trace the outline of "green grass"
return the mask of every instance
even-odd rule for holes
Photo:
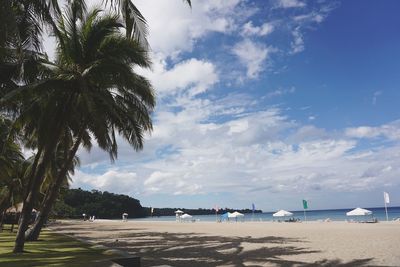
[[[0,266],[14,267],[31,266],[101,266],[104,260],[112,258],[112,256],[104,254],[104,250],[92,248],[91,245],[80,242],[70,237],[50,232],[51,231],[43,231],[40,237],[40,240],[36,242],[27,242],[25,245],[24,253],[20,254],[16,254],[12,253],[16,233],[10,233],[9,229],[5,228],[3,232],[0,232]]]

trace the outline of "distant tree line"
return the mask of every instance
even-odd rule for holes
[[[147,209],[142,207],[139,200],[126,195],[110,193],[106,191],[102,192],[97,190],[88,191],[80,189],[67,189],[63,192],[63,196],[61,200],[57,201],[53,211],[53,216],[57,218],[82,218],[82,214],[86,214],[88,216],[94,216],[97,218],[112,219],[121,218],[123,213],[128,213],[129,218],[137,218],[146,216]]]
[[[151,207],[142,207],[139,200],[129,196],[120,194],[116,194],[105,191],[103,192],[96,190],[88,191],[80,189],[64,189],[54,207],[52,215],[55,218],[82,218],[82,214],[86,214],[88,216],[96,216],[96,218],[111,219],[117,219],[121,218],[123,213],[128,213],[128,218],[140,218],[152,216],[174,216],[176,210],[180,209],[180,210],[191,215],[211,215],[215,214],[215,209],[205,209],[201,208],[197,209],[173,208],[153,208],[153,215],[151,212]],[[239,210],[235,209],[224,208],[219,210],[217,214],[222,214],[228,212],[238,211],[242,213],[252,213],[252,209],[243,209]],[[255,210],[255,213],[261,213],[261,210]]]

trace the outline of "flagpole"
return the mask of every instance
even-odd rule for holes
[[[308,206],[307,202],[304,198],[302,202],[303,202],[303,207],[304,217],[304,221],[307,221],[306,212],[306,208],[307,210]]]
[[[388,218],[387,205],[385,200],[385,206],[386,218],[387,222],[388,220]]]
[[[255,206],[253,202],[252,205],[252,221],[254,221],[254,220]]]

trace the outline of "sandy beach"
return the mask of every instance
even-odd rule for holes
[[[395,222],[371,224],[336,222],[283,223],[263,222],[227,223],[203,222],[188,223],[132,221],[125,222],[117,221],[98,220],[94,222],[72,221],[62,221],[50,227],[54,231],[90,241],[142,257],[142,266],[296,266],[400,266],[400,222]]]

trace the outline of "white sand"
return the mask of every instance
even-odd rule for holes
[[[101,220],[93,222],[73,221],[64,221],[60,224],[50,227],[55,231],[90,240],[106,246],[123,250],[142,257],[142,266],[156,266],[160,265],[179,266],[400,266],[400,222],[395,222],[371,224],[336,222],[279,223],[263,222],[225,223],[203,222],[189,223],[132,221],[126,222]]]

